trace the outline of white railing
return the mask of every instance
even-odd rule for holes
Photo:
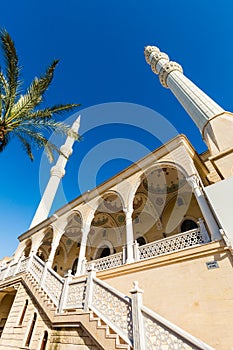
[[[46,292],[57,307],[59,304],[59,302],[61,297],[64,281],[64,279],[59,276],[56,272],[51,269],[47,267],[46,268],[46,272],[45,272],[43,277],[44,277],[41,282],[41,286]]]
[[[7,271],[7,267],[3,267],[0,272],[0,280],[2,280],[6,277]]]
[[[96,270],[93,264],[88,267],[88,277],[77,280],[73,279],[70,271],[65,279],[62,278],[37,256],[30,256],[32,257],[21,260],[17,268],[13,265],[1,270],[1,274],[5,274],[7,270],[15,273],[27,271],[35,278],[38,284],[47,294],[57,307],[59,312],[71,309],[82,309],[85,311],[91,310],[101,319],[127,343],[136,350],[175,350],[215,350],[200,340],[194,337],[147,308],[142,303],[142,292],[139,288],[137,283],[134,284],[134,289],[130,291],[132,298],[127,297],[104,282],[96,278]]]
[[[182,233],[150,243],[138,247],[139,253],[139,260],[146,259],[173,252],[186,249],[191,247],[210,242],[209,235],[205,232],[203,232],[198,228]]]
[[[168,321],[164,318],[142,305],[140,309],[142,316],[143,323],[144,345],[144,350],[165,350],[163,349],[171,350],[191,350],[191,349],[195,350],[199,349],[206,350],[214,350],[214,349],[200,340],[194,337],[180,328]]]
[[[14,275],[17,267],[18,262],[17,264],[17,262],[13,264],[10,264],[6,275],[5,278],[9,277]]]
[[[38,283],[40,283],[43,273],[45,265],[45,264],[39,257],[35,256],[33,256],[31,263],[29,267],[29,270]]]
[[[29,259],[31,258],[27,257],[25,258],[20,261],[20,264],[17,270],[17,273],[21,273],[25,271],[27,269],[29,261]]]
[[[85,298],[86,286],[86,278],[84,278],[84,279],[76,281],[72,281],[69,283],[67,295],[66,294],[65,299],[63,309],[83,309],[84,307]]]
[[[98,316],[124,340],[132,347],[133,341],[132,314],[131,305],[131,300],[123,294],[112,288],[108,285],[102,281],[94,277],[92,280],[92,284],[91,299],[89,304],[89,308]]]
[[[86,270],[87,270],[89,266],[94,264],[95,269],[96,269],[99,271],[107,270],[108,269],[117,267],[123,265],[123,253],[121,252],[119,253],[113,254],[106,257],[90,261],[91,262],[86,263]]]

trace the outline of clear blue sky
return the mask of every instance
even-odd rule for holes
[[[54,58],[61,59],[53,83],[47,94],[46,103],[50,104],[74,102],[81,102],[82,127],[83,141],[75,146],[74,152],[67,167],[67,172],[53,210],[71,200],[87,189],[105,180],[158,146],[161,140],[160,121],[148,108],[158,112],[173,125],[177,132],[186,134],[199,153],[204,151],[205,147],[195,126],[169,90],[163,88],[144,60],[143,50],[145,45],[155,45],[168,54],[172,60],[179,62],[183,67],[185,74],[222,106],[227,110],[233,111],[233,93],[232,89],[233,73],[233,31],[232,27],[233,5],[232,1],[200,0],[191,1],[157,0],[79,1],[75,0],[57,1],[14,0],[1,3],[0,26],[8,30],[15,42],[23,69],[22,74],[26,87],[35,75],[40,75]],[[32,219],[41,195],[41,190],[48,176],[49,165],[41,158],[42,152],[35,152],[35,160],[33,164],[13,140],[11,144],[0,156],[1,169],[0,174],[1,193],[0,198],[0,258],[13,253],[17,246],[17,236],[26,231]],[[174,136],[173,131],[168,129],[167,138]],[[122,102],[118,104],[107,104],[113,102]],[[135,104],[140,105],[135,109]]]

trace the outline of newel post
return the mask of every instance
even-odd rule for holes
[[[133,346],[134,350],[145,350],[144,331],[143,319],[141,310],[142,302],[142,298],[143,290],[140,289],[137,281],[135,281],[134,284],[134,289],[130,290],[132,302],[132,313],[133,333]]]
[[[14,276],[17,275],[20,269],[21,263],[24,258],[24,255],[21,255],[19,258],[18,262],[17,263],[16,270],[15,268]]]
[[[43,289],[44,287],[44,282],[46,278],[48,268],[48,264],[49,264],[47,260],[44,265],[44,267],[41,278],[39,284]]]
[[[93,283],[94,285],[93,278],[97,277],[96,276],[96,271],[94,262],[87,267],[87,279],[86,292],[84,304],[84,311],[89,311],[90,305],[91,307],[93,292]]]
[[[63,312],[63,309],[65,305],[68,294],[69,288],[69,283],[71,282],[72,278],[72,270],[68,270],[67,274],[65,276],[63,287],[60,300],[59,303],[58,312],[61,313]]]

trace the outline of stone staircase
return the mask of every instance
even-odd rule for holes
[[[32,256],[19,262],[18,268],[10,266],[9,273],[5,273],[0,276],[0,289],[22,283],[28,294],[47,317],[50,323],[52,328],[56,329],[82,327],[101,349],[114,349],[141,350],[156,349],[158,338],[161,343],[160,349],[206,350],[214,350],[212,347],[178,327],[143,305],[141,295],[142,292],[137,283],[134,283],[134,288],[130,291],[131,298],[121,293],[96,277],[96,271],[93,265],[87,272],[87,276],[76,278],[72,277],[71,272],[63,279],[36,256]]]
[[[27,271],[22,277],[22,281],[29,295],[32,297],[47,316],[53,327],[71,326],[74,324],[80,323],[94,340],[104,349],[119,350],[132,350],[133,348],[129,345],[115,332],[102,320],[92,311],[86,312],[80,309],[73,312],[67,311],[63,313],[58,313],[56,305],[52,301],[42,287],[39,286],[35,278]]]

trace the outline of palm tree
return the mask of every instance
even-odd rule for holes
[[[44,148],[50,161],[54,161],[54,151],[61,153],[57,147],[47,139],[49,138],[45,136],[52,132],[59,133],[72,136],[78,140],[79,136],[73,130],[63,122],[59,122],[53,119],[53,115],[62,113],[66,111],[70,111],[80,105],[76,104],[55,105],[51,107],[42,108],[38,108],[42,102],[45,93],[52,81],[54,75],[54,71],[59,61],[55,59],[43,75],[39,78],[35,77],[25,94],[21,94],[22,81],[20,79],[20,67],[18,62],[18,58],[14,43],[6,30],[0,31],[0,37],[5,60],[5,73],[0,67],[0,152],[2,152],[12,138],[16,137],[21,143],[28,156],[33,160],[32,147],[40,148]]]

